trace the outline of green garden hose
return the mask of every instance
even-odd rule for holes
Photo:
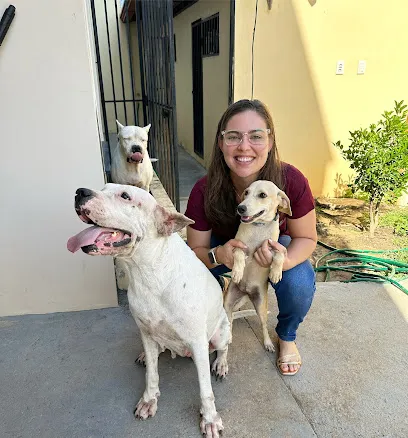
[[[392,284],[408,295],[408,289],[403,286],[400,282],[408,278],[408,264],[403,262],[390,259],[373,256],[373,254],[385,254],[408,251],[408,248],[403,248],[396,250],[385,250],[381,251],[363,250],[339,249],[335,248],[318,240],[318,244],[331,251],[320,258],[315,263],[315,272],[326,272],[325,281],[330,280],[330,271],[341,271],[351,273],[352,277],[348,280],[343,280],[343,282],[349,282],[368,281],[382,283],[388,282]],[[323,266],[319,266],[319,262],[333,254],[341,254],[346,257],[328,259]],[[340,263],[342,265],[333,265]]]

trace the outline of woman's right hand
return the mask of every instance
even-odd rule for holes
[[[248,248],[244,243],[239,240],[235,239],[231,239],[223,245],[218,246],[215,253],[218,263],[223,264],[230,269],[232,269],[234,263],[233,252],[235,248],[241,248],[245,253]]]

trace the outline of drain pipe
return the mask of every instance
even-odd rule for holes
[[[13,20],[14,18],[16,8],[12,5],[10,5],[5,11],[0,21],[0,47],[2,43]]]

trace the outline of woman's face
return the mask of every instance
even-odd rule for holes
[[[268,153],[272,146],[271,137],[266,132],[267,126],[265,120],[253,110],[247,110],[233,116],[228,122],[225,131],[226,132],[221,138],[219,145],[223,154],[226,163],[234,176],[248,180],[256,180],[260,170],[265,164],[268,157]],[[238,144],[233,144],[238,142],[241,136],[243,140]],[[241,133],[249,133],[247,134],[242,136]]]

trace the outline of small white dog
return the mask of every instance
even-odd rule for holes
[[[188,356],[193,358],[197,369],[200,390],[202,419],[200,424],[201,432],[208,437],[217,438],[223,427],[221,419],[216,410],[211,383],[209,356],[209,343],[212,350],[217,350],[217,357],[212,366],[213,372],[223,378],[228,372],[227,355],[230,332],[230,325],[223,306],[221,287],[215,278],[176,232],[194,221],[179,213],[172,213],[161,207],[149,193],[136,187],[111,184],[107,184],[101,192],[82,188],[76,191],[75,208],[78,215],[83,221],[94,225],[68,240],[67,248],[73,253],[81,248],[88,255],[111,255],[121,260],[126,266],[130,282],[128,291],[129,307],[140,331],[145,353],[146,373],[146,388],[135,410],[135,417],[145,419],[156,414],[159,394],[158,355],[166,348],[172,351],[172,355]]]
[[[282,268],[285,255],[275,250],[271,266],[266,268],[260,266],[253,258],[254,252],[267,238],[277,242],[279,235],[279,210],[291,216],[290,201],[286,194],[270,181],[258,180],[251,184],[243,193],[243,201],[237,206],[237,212],[242,217],[236,237],[248,246],[247,253],[237,247],[234,251],[234,262],[231,276],[232,280],[224,297],[224,305],[232,328],[232,321],[234,317],[233,310],[239,307],[249,298],[261,320],[265,349],[269,351],[275,351],[267,329],[268,299],[267,291],[268,287],[268,277],[274,285],[282,279]],[[244,315],[251,314],[248,310],[235,313]]]
[[[151,126],[150,124],[145,127],[131,126],[123,126],[116,120],[118,128],[118,142],[112,154],[111,172],[112,182],[119,184],[132,185],[143,189],[149,191],[151,182],[153,177],[153,167],[147,150],[148,134]]]
[[[112,181],[117,184],[132,185],[143,189],[149,192],[151,182],[153,178],[153,170],[152,163],[147,150],[148,134],[151,126],[150,124],[145,127],[133,126],[123,126],[120,122],[116,120],[118,128],[118,141],[112,155],[111,172]],[[124,290],[128,288],[129,279],[126,274],[126,270],[120,260],[115,261],[115,269],[118,288]]]

